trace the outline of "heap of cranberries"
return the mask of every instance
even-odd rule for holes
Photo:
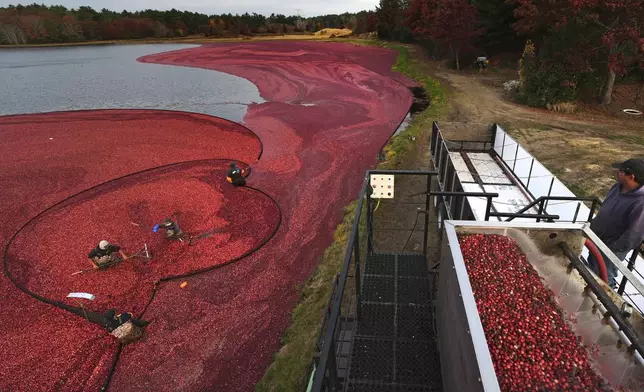
[[[613,390],[590,364],[588,352],[566,322],[562,313],[555,303],[553,293],[543,285],[541,279],[513,239],[498,235],[469,234],[460,236],[459,241],[499,384],[502,391],[609,391]]]

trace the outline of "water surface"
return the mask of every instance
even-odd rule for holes
[[[148,45],[115,45],[48,48],[0,49],[0,115],[86,109],[126,108],[180,110],[214,115],[238,122],[242,120],[248,104],[264,102],[254,84],[243,78],[211,70],[164,65],[138,63],[136,59],[145,55],[174,50],[190,48],[196,45],[176,44],[152,44]]]

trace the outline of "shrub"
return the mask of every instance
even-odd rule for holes
[[[520,85],[520,81],[518,80],[511,80],[502,84],[505,92],[509,94],[513,94],[517,92],[519,89]]]
[[[533,106],[544,107],[562,102],[574,101],[577,97],[578,93],[577,86],[577,76],[569,72],[562,64],[549,62],[547,59],[540,59],[536,54],[536,49],[534,45],[531,41],[527,41],[522,57],[519,63],[520,89],[517,97],[520,102]]]

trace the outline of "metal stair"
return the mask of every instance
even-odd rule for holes
[[[366,259],[361,294],[361,309],[352,339],[348,378],[344,384],[346,392],[404,392],[442,391],[442,385],[439,358],[433,319],[433,292],[435,273],[428,270],[426,257],[415,254],[370,254]]]

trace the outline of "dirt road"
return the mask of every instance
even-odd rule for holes
[[[636,156],[644,156],[644,120],[640,117],[621,119],[583,113],[576,115],[564,115],[545,110],[532,108],[514,104],[504,97],[502,86],[503,78],[498,74],[492,73],[480,75],[475,73],[450,71],[434,63],[434,75],[450,86],[451,93],[450,98],[451,109],[447,121],[490,124],[496,122],[509,132],[545,165],[556,174],[578,195],[594,195],[602,197],[614,181],[610,163]]]

